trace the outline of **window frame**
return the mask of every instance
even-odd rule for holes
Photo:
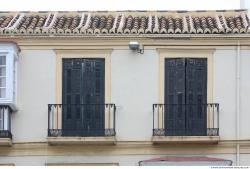
[[[0,57],[4,57],[5,59],[5,64],[1,65],[0,64],[0,69],[3,68],[5,68],[5,75],[4,76],[0,75],[0,79],[5,79],[5,83],[3,88],[3,86],[0,86],[0,90],[3,89],[5,89],[5,96],[3,97],[2,98],[0,94],[0,99],[5,99],[7,96],[7,76],[8,78],[7,73],[7,58],[6,54],[0,54]]]
[[[10,106],[13,111],[16,111],[17,108],[16,107],[17,81],[17,50],[18,52],[17,47],[16,45],[11,43],[12,44],[0,44],[0,56],[5,56],[6,60],[6,85],[5,83],[6,87],[5,86],[6,92],[5,97],[1,98],[0,99],[0,104]]]
[[[213,56],[215,49],[213,48],[207,48],[203,49],[197,48],[185,48],[187,49],[179,48],[158,48],[157,50],[159,54],[159,103],[164,103],[165,91],[165,59],[170,58],[206,58],[207,60],[207,103],[212,103],[213,101]],[[163,127],[164,124],[161,123],[163,118],[165,118],[160,113],[159,118],[159,122],[160,126],[158,127]],[[208,120],[209,123],[206,125],[210,126],[211,121],[209,118]]]
[[[104,82],[105,80],[104,97],[105,103],[111,103],[111,57],[112,49],[97,49],[93,50],[55,50],[56,56],[56,87],[55,85],[56,91],[56,100],[55,100],[57,104],[61,104],[62,102],[62,63],[63,59],[72,58],[83,58],[96,59],[100,58],[105,60],[105,69]],[[105,111],[105,129],[109,128],[109,124],[110,122],[107,114]],[[61,126],[62,128],[62,116],[59,112],[59,118],[58,116],[59,121],[58,126],[59,124],[59,130]]]

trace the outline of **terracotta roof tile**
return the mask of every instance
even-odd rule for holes
[[[86,13],[76,12],[45,12],[13,13],[0,13],[0,34],[37,34],[35,35],[44,34],[67,34],[135,34],[175,34],[188,33],[193,34],[242,33],[250,32],[249,27],[249,19],[245,10],[239,11],[208,11],[190,12],[184,11],[180,12],[166,11],[132,11],[110,12],[90,12]]]
[[[10,23],[13,18],[13,16],[4,16],[0,18],[2,19],[2,21],[0,25],[1,28],[3,28],[7,27],[9,23]]]

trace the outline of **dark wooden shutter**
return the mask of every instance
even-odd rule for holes
[[[207,97],[207,60],[205,59],[187,59],[186,70],[186,97],[187,107],[187,119],[186,117],[188,133],[192,135],[206,135],[207,121],[206,111]]]
[[[63,107],[62,106],[63,114],[63,125],[64,135],[76,134],[77,130],[81,125],[81,121],[79,117],[80,113],[80,106],[73,106],[73,104],[80,104],[81,92],[81,85],[82,87],[81,80],[82,76],[81,75],[82,68],[81,63],[81,59],[64,59],[63,62],[63,95],[62,99]]]
[[[185,127],[185,105],[185,92],[185,59],[166,59],[165,64],[165,96],[165,103],[167,104],[165,108],[165,122],[166,134],[169,135],[182,135],[183,130]]]
[[[165,112],[165,123],[166,135],[206,135],[207,119],[206,114],[207,92],[207,59],[183,59],[185,58],[179,59],[165,59],[165,105],[166,103]]]
[[[104,135],[104,100],[105,92],[104,94],[105,82],[104,78],[105,74],[105,64],[104,59],[63,59],[63,104],[68,105],[63,108],[63,125],[64,135],[72,135],[89,136]],[[69,106],[70,104],[74,104],[74,106]]]
[[[105,100],[104,96],[104,91],[105,83],[104,78],[105,74],[104,59],[94,59],[96,60],[85,59],[83,65],[83,94],[83,103],[86,104],[83,114],[84,124],[83,122],[83,127],[85,131],[88,131],[87,135],[103,135],[104,133],[104,105],[100,105],[100,104],[104,104],[104,100]],[[94,107],[93,104],[97,104]]]

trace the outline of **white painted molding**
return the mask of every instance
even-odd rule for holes
[[[55,21],[57,17],[57,13],[54,13],[54,15],[51,22],[47,28],[51,28],[54,24]]]
[[[148,26],[146,30],[145,29],[145,33],[149,33],[147,32],[151,33],[152,31],[152,18],[151,14],[149,14],[148,21]]]
[[[15,29],[18,24],[19,24],[22,19],[23,19],[24,15],[25,14],[21,13],[18,19],[14,24],[11,28],[10,26],[10,29]]]
[[[117,14],[114,21],[113,26],[110,30],[110,33],[115,33],[116,23],[117,25],[118,18],[120,15],[121,14]]]
[[[7,26],[6,27],[6,28],[10,27],[10,26],[15,19],[18,15],[17,13],[11,20]]]
[[[225,17],[223,13],[221,13],[222,20],[223,22],[224,27],[225,25],[226,31],[227,33],[231,31],[232,31],[227,25],[227,23]]]
[[[247,28],[248,28],[249,25],[246,18],[246,14],[244,13],[240,13],[241,19],[242,17],[244,27]]]
[[[196,31],[193,24],[193,20],[191,16],[191,15],[188,16],[189,18],[190,32],[191,33],[196,33]]]
[[[84,20],[85,14],[83,13],[82,12],[81,19],[78,26],[75,28],[77,29],[81,28],[82,25]]]
[[[43,28],[45,28],[50,18],[51,14],[52,13],[49,13],[44,25]]]
[[[184,15],[183,18],[183,33],[188,33],[189,32],[188,28],[188,24],[186,19],[186,15]]]
[[[155,18],[155,23],[153,33],[159,33],[159,28],[158,17],[156,13]]]
[[[117,33],[118,32],[119,33],[123,33],[123,29],[125,22],[125,17],[123,13],[121,16],[121,19],[119,25]]]
[[[85,31],[89,26],[91,18],[91,13],[88,13],[88,15],[86,23],[83,28]]]

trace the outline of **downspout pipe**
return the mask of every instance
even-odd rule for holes
[[[240,68],[241,56],[240,41],[238,41],[237,44],[237,48],[236,65],[236,138],[237,142],[236,153],[236,165],[239,166],[240,164],[240,145],[238,141],[240,140]]]

